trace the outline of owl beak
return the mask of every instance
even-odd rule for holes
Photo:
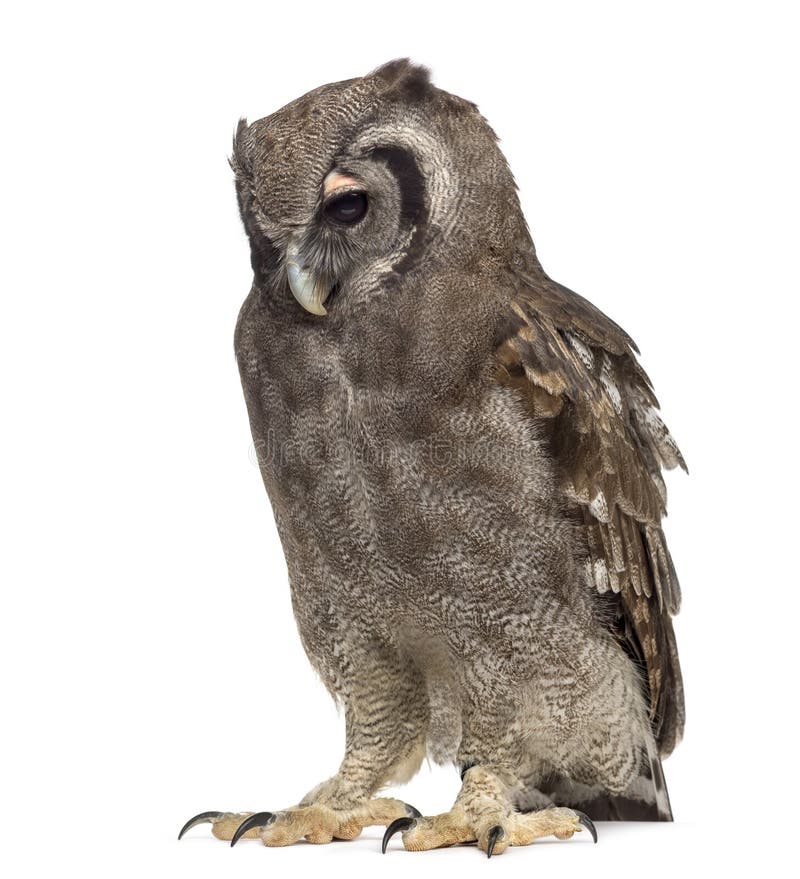
[[[323,303],[327,298],[330,291],[324,280],[312,270],[304,266],[301,261],[297,240],[293,238],[288,246],[286,263],[288,282],[293,295],[303,308],[313,314],[321,316],[328,314]]]

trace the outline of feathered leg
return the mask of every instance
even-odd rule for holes
[[[276,812],[242,813],[203,812],[186,822],[180,836],[197,823],[211,823],[214,836],[235,843],[241,838],[259,838],[267,846],[284,846],[303,838],[315,844],[357,837],[365,826],[389,824],[397,818],[419,815],[418,811],[401,801],[390,798],[372,799],[373,794],[389,783],[407,781],[417,770],[424,756],[429,704],[423,682],[413,665],[394,651],[373,649],[366,655],[348,657],[349,680],[343,687],[346,718],[346,751],[338,773],[309,792],[296,806]],[[382,687],[374,687],[374,675],[381,675]],[[367,669],[369,677],[362,677],[359,670]]]
[[[596,830],[587,816],[569,808],[549,808],[524,814],[515,807],[521,784],[514,767],[520,764],[519,740],[509,721],[512,702],[502,688],[483,687],[484,669],[479,665],[471,679],[472,698],[463,712],[463,734],[458,753],[458,761],[462,768],[462,786],[451,811],[437,816],[400,819],[388,827],[384,839],[384,850],[393,833],[401,830],[404,847],[408,850],[417,851],[473,841],[489,856],[502,853],[510,845],[526,845],[538,838],[552,835],[565,840],[585,827],[596,841]]]

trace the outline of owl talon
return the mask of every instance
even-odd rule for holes
[[[414,818],[418,818],[422,817],[422,813],[418,810],[411,804],[405,803],[405,807],[407,812],[410,817]]]
[[[416,824],[416,818],[408,817],[402,817],[393,821],[386,829],[382,842],[382,853],[385,854],[389,840],[396,832],[408,830]]]
[[[579,817],[579,823],[587,829],[592,837],[595,844],[597,843],[598,839],[597,831],[595,826],[591,819],[584,813],[577,810],[573,810]]]
[[[191,828],[202,823],[212,823],[216,819],[222,818],[224,813],[217,811],[208,811],[197,814],[186,822],[180,831],[178,837],[178,841]]]
[[[491,858],[496,842],[505,835],[503,828],[499,825],[495,825],[489,832],[487,850],[487,858]]]
[[[233,847],[240,838],[249,830],[256,828],[266,827],[276,819],[274,813],[268,812],[260,812],[252,815],[239,825],[231,839],[231,847]]]

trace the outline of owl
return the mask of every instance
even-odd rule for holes
[[[684,465],[630,337],[591,303],[548,277],[539,263],[498,138],[473,104],[433,86],[427,69],[400,58],[363,77],[321,86],[258,122],[238,124],[231,162],[255,277],[235,330],[235,348],[259,463],[286,559],[296,625],[309,660],[346,716],[346,747],[339,770],[288,808],[272,812],[203,812],[182,828],[207,821],[220,839],[259,838],[268,846],[355,838],[367,825],[385,825],[383,851],[395,833],[410,852],[471,842],[489,856],[549,835],[565,840],[583,829],[597,841],[593,820],[672,820],[661,763],[680,739],[684,723],[683,687],[671,617],[679,610],[680,589],[661,526],[667,500],[661,469]],[[412,778],[425,757],[457,767],[462,785],[450,812],[429,816],[379,791]]]

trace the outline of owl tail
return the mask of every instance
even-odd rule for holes
[[[673,817],[660,757],[653,745],[652,752],[643,756],[641,772],[624,795],[616,795],[601,789],[574,782],[565,776],[555,776],[537,787],[550,798],[556,805],[572,807],[586,813],[591,819],[599,821],[672,821]]]

